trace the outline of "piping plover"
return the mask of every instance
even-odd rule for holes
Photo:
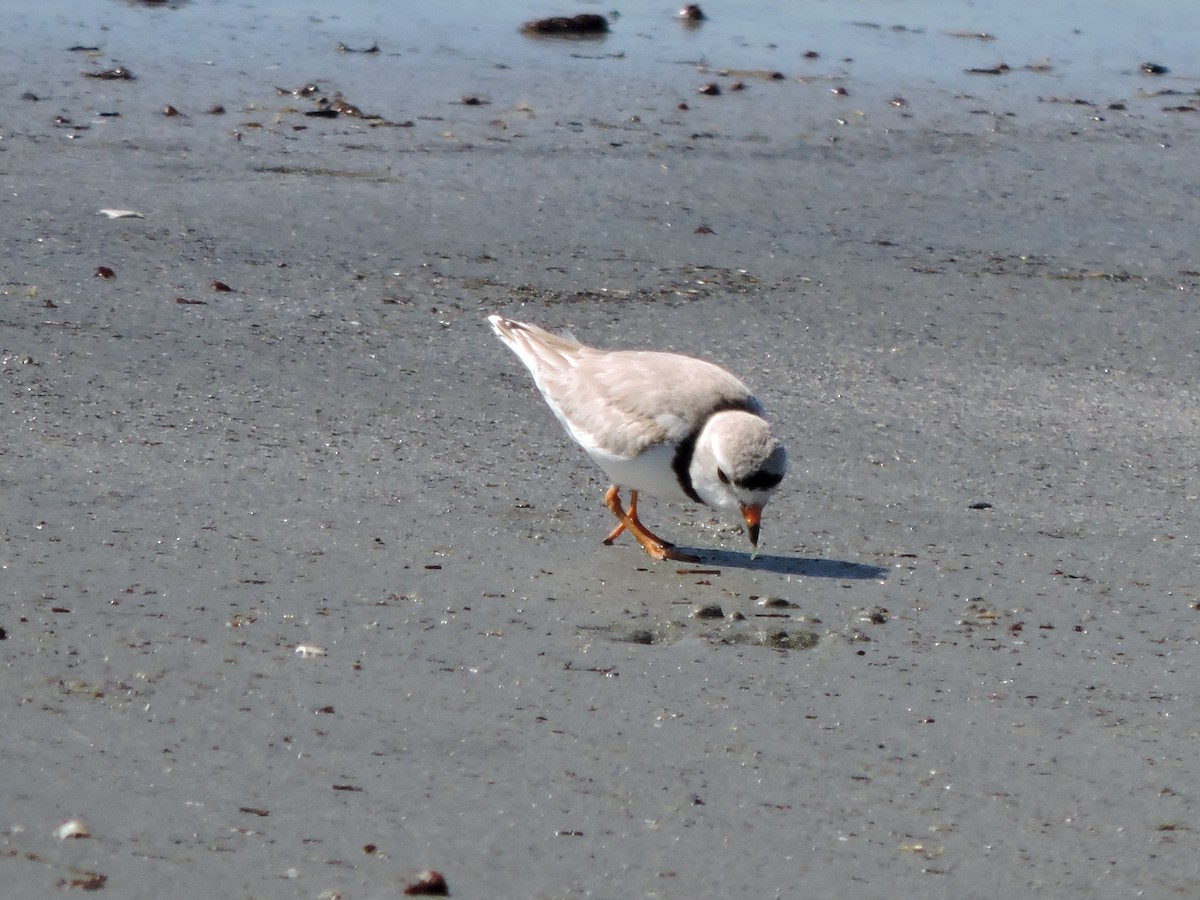
[[[703,503],[728,517],[744,520],[754,556],[757,552],[762,510],[786,472],[787,456],[783,445],[772,435],[763,408],[739,379],[712,363],[673,353],[646,351],[607,351],[585,345],[568,336],[552,334],[536,326],[493,315],[488,318],[494,331],[528,368],[548,405],[573,439],[584,448],[611,480],[604,502],[619,523],[603,542],[610,544],[626,529],[652,558],[695,562],[699,560],[650,532],[638,519],[637,498],[642,491],[669,501]],[[619,491],[630,491],[629,508],[623,507]]]

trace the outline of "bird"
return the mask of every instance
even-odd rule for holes
[[[545,401],[570,436],[607,475],[611,483],[604,496],[605,505],[618,522],[603,542],[610,545],[626,530],[653,560],[701,561],[650,531],[638,518],[638,496],[644,493],[669,501],[705,504],[730,520],[744,522],[754,559],[758,552],[762,511],[787,472],[787,451],[769,425],[763,408],[741,380],[716,364],[677,353],[641,350],[605,350],[583,344],[569,334],[561,335],[496,314],[488,317],[494,332],[528,369]],[[620,491],[629,491],[629,506],[623,506]]]

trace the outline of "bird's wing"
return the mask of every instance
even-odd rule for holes
[[[578,442],[600,448],[604,453],[629,460],[654,444],[682,440],[700,426],[711,413],[723,409],[742,409],[761,415],[763,411],[744,383],[717,365],[679,354],[645,351],[601,351],[582,346],[573,368],[543,372],[541,385],[545,397]]]

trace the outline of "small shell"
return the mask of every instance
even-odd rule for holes
[[[71,819],[61,825],[55,832],[59,840],[91,838],[91,834],[90,830],[85,823],[78,819]]]
[[[327,651],[324,648],[313,645],[302,644],[295,647],[295,652],[303,658],[316,657],[322,657],[327,655]]]
[[[434,870],[430,870],[421,873],[416,882],[405,887],[403,893],[407,896],[451,896],[445,878],[441,873]]]
[[[125,218],[145,218],[143,214],[134,210],[110,208],[102,208],[98,212],[112,219]]]

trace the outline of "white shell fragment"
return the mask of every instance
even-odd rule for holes
[[[316,657],[322,657],[327,655],[327,651],[323,648],[314,645],[300,644],[295,648],[295,652],[303,658]]]
[[[59,840],[90,838],[91,833],[86,824],[77,819],[72,819],[63,823],[55,832]]]
[[[103,214],[112,219],[127,218],[146,218],[143,214],[134,210],[110,208],[104,208],[99,210],[99,214]]]

